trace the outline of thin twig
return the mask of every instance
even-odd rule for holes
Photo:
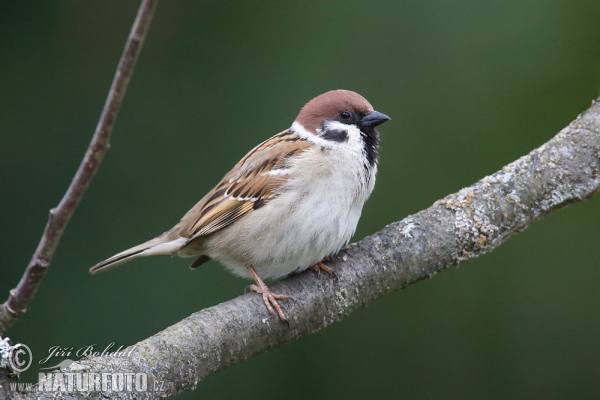
[[[192,388],[204,378],[231,365],[319,330],[346,317],[359,309],[389,293],[430,277],[441,271],[496,248],[510,237],[551,213],[570,204],[591,198],[600,189],[600,103],[596,103],[550,141],[492,175],[437,202],[427,209],[394,223],[340,252],[328,265],[334,269],[338,279],[308,272],[285,279],[272,287],[274,291],[292,296],[296,300],[282,304],[290,323],[290,327],[267,313],[259,295],[248,294],[196,313],[126,350],[128,357],[105,356],[83,359],[67,368],[49,374],[38,383],[43,388],[51,388],[65,380],[68,373],[123,374],[141,373],[147,377],[147,391],[103,391],[97,387],[85,391],[71,390],[60,392],[61,399],[95,398],[148,398],[172,396]],[[15,394],[18,398],[55,399],[55,391]],[[152,393],[153,388],[165,389],[159,393]]]
[[[63,233],[70,219],[98,168],[109,146],[109,141],[112,130],[130,80],[158,0],[143,0],[139,9],[120,61],[102,113],[95,132],[87,151],[81,164],[67,191],[58,206],[50,211],[49,219],[40,242],[26,270],[17,287],[11,291],[8,300],[0,306],[0,335],[4,332],[18,320],[19,316],[26,312],[27,305],[34,296],[41,282],[47,271]]]

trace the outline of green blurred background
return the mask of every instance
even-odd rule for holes
[[[94,278],[87,269],[98,261],[167,230],[253,146],[290,125],[303,103],[326,90],[344,88],[357,91],[394,120],[382,126],[381,164],[376,188],[362,215],[355,241],[432,204],[436,200],[471,184],[544,143],[588,107],[600,93],[600,2],[596,1],[435,1],[327,2],[161,2],[114,131],[111,150],[68,227],[49,272],[24,318],[6,334],[15,341],[28,344],[34,352],[34,368],[22,375],[25,382],[37,379],[36,364],[52,346],[132,345],[198,310],[239,296],[248,282],[232,276],[214,262],[190,273],[187,260],[163,258],[141,260]],[[600,392],[600,198],[550,215],[487,256],[387,297],[334,326],[209,377],[180,398],[453,398],[596,398]],[[41,236],[50,208],[57,204],[75,172],[93,132],[138,5],[135,1],[92,1],[0,2],[0,126],[1,242],[0,301],[16,285]]]

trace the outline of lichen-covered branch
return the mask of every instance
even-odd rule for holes
[[[48,389],[66,372],[125,373],[145,373],[148,377],[148,391],[153,389],[152,379],[161,383],[161,396],[169,396],[194,387],[204,378],[226,367],[319,330],[347,316],[388,293],[405,287],[495,248],[512,236],[546,215],[571,203],[585,200],[593,196],[600,188],[600,103],[597,103],[547,143],[492,175],[437,202],[429,208],[390,225],[342,251],[329,264],[336,272],[338,278],[307,272],[288,278],[273,286],[274,291],[293,296],[295,301],[281,302],[290,321],[289,327],[267,313],[259,295],[251,293],[198,312],[130,348],[131,357],[99,357],[82,360],[56,375],[49,375],[41,383]],[[111,392],[61,392],[63,398],[104,397],[135,398],[157,396],[151,392]],[[53,393],[36,393],[32,398],[51,398]]]
[[[135,65],[138,57],[158,0],[144,0],[141,4],[120,61],[102,113],[92,140],[75,176],[58,206],[50,211],[49,219],[40,242],[17,287],[10,291],[9,299],[0,306],[0,335],[4,332],[18,320],[19,316],[26,312],[26,307],[34,296],[49,267],[63,233],[70,219],[99,166],[109,146],[109,141],[116,118],[119,111]]]

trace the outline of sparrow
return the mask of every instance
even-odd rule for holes
[[[163,255],[187,257],[197,257],[190,267],[194,269],[211,259],[217,260],[233,273],[242,277],[255,279],[256,285],[249,285],[250,290],[261,294],[267,309],[272,316],[275,310],[282,321],[288,322],[277,300],[292,299],[288,296],[273,293],[262,279],[276,278],[310,269],[332,272],[322,261],[348,244],[355,231],[364,204],[374,188],[377,170],[379,135],[375,127],[389,120],[388,116],[375,110],[365,98],[354,92],[346,90],[333,90],[320,95],[311,100],[303,107],[290,128],[261,143],[244,156],[222,180],[192,208],[182,218],[174,227],[155,238],[117,254],[97,264],[89,270],[93,274],[108,270],[130,260],[140,257]]]

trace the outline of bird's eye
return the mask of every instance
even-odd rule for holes
[[[342,111],[340,114],[340,118],[344,120],[347,120],[351,118],[351,113],[348,111]]]

